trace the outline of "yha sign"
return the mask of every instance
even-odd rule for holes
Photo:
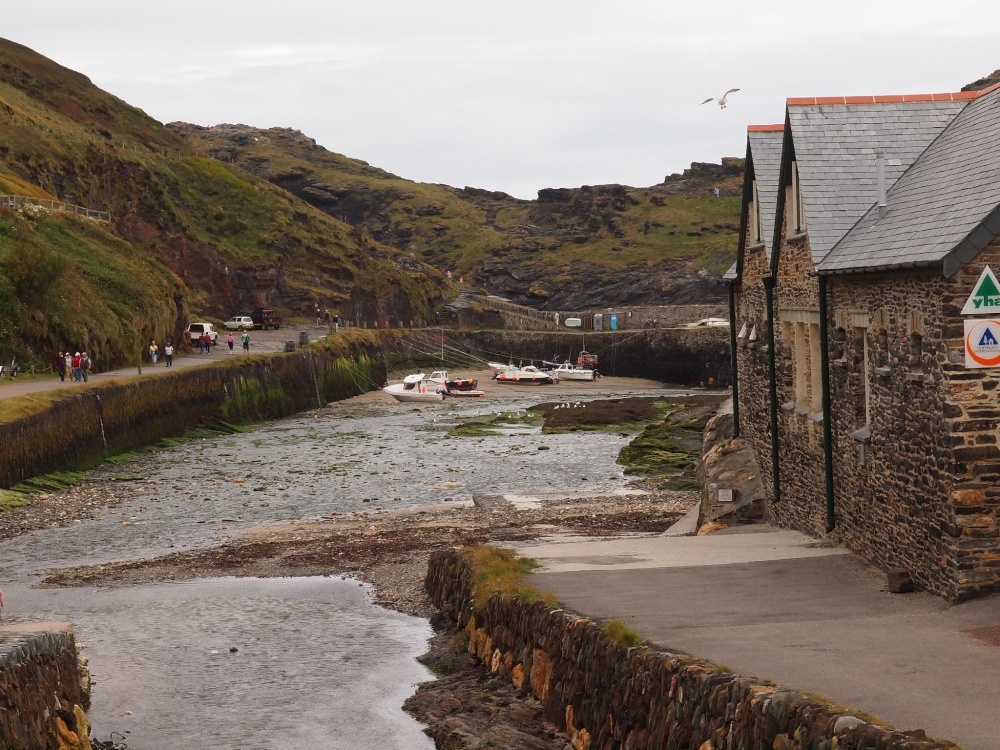
[[[965,339],[965,368],[991,368],[1000,367],[1000,319],[968,319],[964,321]]]
[[[961,315],[989,314],[1000,313],[1000,284],[988,265],[986,266],[974,287],[962,310]]]

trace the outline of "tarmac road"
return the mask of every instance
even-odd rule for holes
[[[702,537],[646,537],[610,540],[554,539],[517,548],[520,553],[542,562],[542,571],[532,576],[532,584],[553,593],[564,606],[600,619],[621,619],[652,643],[724,664],[738,674],[770,679],[785,687],[814,693],[905,730],[921,728],[936,739],[956,741],[966,750],[998,750],[1000,744],[1000,597],[994,596],[954,606],[928,594],[890,594],[883,575],[865,566],[846,550],[802,535],[761,525],[739,528]]]

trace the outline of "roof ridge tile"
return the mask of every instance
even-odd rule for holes
[[[790,97],[786,99],[786,106],[809,106],[865,104],[920,103],[946,101],[970,101],[979,98],[1000,88],[1000,82],[987,88],[976,91],[968,91],[912,94],[890,95],[836,96],[818,97]]]
[[[747,128],[747,132],[782,132],[784,129],[784,123],[774,124],[750,125]]]

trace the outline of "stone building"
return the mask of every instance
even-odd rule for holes
[[[1000,85],[983,90],[937,95],[788,99],[784,126],[750,127],[738,262],[729,273],[738,430],[753,446],[767,491],[766,513],[770,521],[817,535],[828,533],[882,568],[905,568],[919,586],[956,601],[1000,588],[1000,289],[987,267],[1000,264]],[[780,160],[773,160],[778,133],[781,137]]]

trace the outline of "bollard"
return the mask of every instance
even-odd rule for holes
[[[299,333],[298,342],[300,346],[304,346],[309,344],[309,336],[308,331],[300,331]]]

